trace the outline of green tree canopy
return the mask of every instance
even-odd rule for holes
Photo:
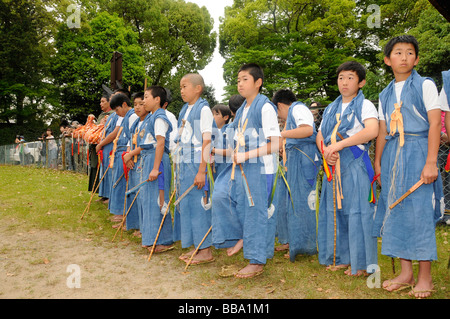
[[[236,73],[240,65],[251,62],[258,63],[263,67],[265,75],[264,93],[270,96],[279,88],[291,88],[302,101],[315,100],[327,103],[335,99],[339,94],[336,82],[336,69],[342,63],[348,60],[355,60],[366,66],[368,83],[364,89],[367,98],[377,99],[379,93],[392,78],[383,62],[382,48],[388,40],[394,36],[406,33],[415,34],[423,51],[422,61],[418,69],[429,76],[448,64],[448,24],[426,0],[402,0],[398,1],[386,0],[377,1],[375,5],[371,0],[295,0],[235,0],[232,6],[226,8],[224,18],[220,27],[219,36],[220,52],[226,61],[224,65],[227,95],[236,94]]]
[[[217,34],[213,30],[213,21],[206,7],[200,7],[196,4],[179,0],[114,0],[103,3],[103,9],[118,13],[124,20],[138,35],[138,41],[143,51],[142,53],[145,61],[145,73],[149,85],[161,85],[170,89],[173,94],[174,100],[170,108],[177,114],[183,103],[178,93],[180,79],[184,74],[201,70],[210,62],[216,45]]]
[[[319,0],[313,1],[303,0],[295,1],[281,0],[277,1],[265,0],[241,0],[235,2],[233,6],[226,10],[225,17],[220,29],[220,52],[227,60],[224,66],[227,85],[227,91],[230,95],[236,93],[235,83],[236,73],[240,65],[244,63],[253,62],[260,64],[264,69],[265,75],[265,93],[270,96],[279,88],[289,88],[304,100],[309,98],[319,100],[333,99],[338,95],[335,70],[342,61],[353,57],[353,52],[359,45],[361,41],[351,36],[349,30],[355,29],[360,23],[353,13],[355,6],[355,1]]]
[[[53,23],[51,15],[46,10],[41,0],[12,0],[8,1],[2,0],[0,4],[0,122],[9,123],[15,123],[20,126],[35,120],[36,118],[46,116],[48,109],[48,103],[47,99],[51,93],[51,87],[49,83],[49,60],[52,50],[49,40],[49,26]]]
[[[84,121],[89,113],[100,114],[99,102],[102,92],[102,84],[109,86],[111,67],[110,61],[115,50],[123,54],[123,85],[128,86],[136,86],[143,87],[144,79],[144,62],[141,48],[138,43],[138,35],[129,27],[125,26],[123,20],[116,15],[112,15],[106,12],[101,12],[92,20],[82,24],[80,28],[69,29],[66,24],[61,24],[56,35],[55,44],[57,52],[53,60],[52,69],[55,84],[61,89],[61,112],[70,118],[74,118]]]

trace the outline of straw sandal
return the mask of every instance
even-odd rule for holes
[[[401,282],[396,282],[389,280],[388,279],[388,284],[385,288],[384,286],[383,289],[389,292],[393,292],[400,291],[405,290],[403,289],[413,288],[413,284]],[[393,286],[393,285],[397,285],[400,286],[396,289],[389,290],[386,288]]]
[[[417,299],[424,299],[430,297],[431,297],[432,293],[436,291],[437,290],[432,289],[428,290],[415,290],[413,287],[409,293],[409,296],[415,297]],[[416,297],[416,294],[420,294],[423,293],[429,293],[429,295],[422,297]]]

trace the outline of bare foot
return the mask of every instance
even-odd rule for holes
[[[195,249],[192,250],[187,253],[183,254],[178,257],[179,259],[185,261],[189,260],[194,253],[195,251]]]
[[[340,265],[330,265],[326,267],[326,270],[335,271],[346,268],[350,267],[349,266],[348,264],[342,264]]]
[[[115,224],[111,227],[115,229],[116,229],[123,226],[124,231],[125,229],[125,225],[124,227],[122,222],[120,222]]]
[[[157,253],[161,253],[172,249],[175,247],[172,245],[156,245],[154,251],[152,252]],[[153,247],[147,247],[150,252],[151,252],[152,248]]]
[[[284,251],[289,249],[289,244],[284,244],[277,246],[275,249],[275,251]]]
[[[262,264],[250,264],[248,265],[239,271],[235,274],[235,277],[240,278],[252,278],[261,274],[262,274],[264,267],[264,265]]]
[[[362,276],[366,276],[367,274],[368,273],[364,270],[357,270],[356,274],[352,274],[351,269],[351,267],[348,267],[348,269],[344,271],[344,275],[345,274],[349,276],[353,276],[357,277]]]
[[[210,247],[204,249],[200,249],[197,253],[192,259],[192,261],[191,258],[184,260],[188,264],[190,260],[190,265],[202,264],[203,263],[211,262],[215,259],[214,258],[212,255],[212,252]]]
[[[418,281],[417,285],[413,287],[411,292],[408,294],[418,299],[427,298],[431,296],[434,291],[434,286],[431,280],[426,282],[423,279],[422,281]]]
[[[123,215],[115,215],[111,217],[111,221],[114,222],[121,222],[123,219]]]
[[[232,247],[227,249],[227,255],[230,256],[231,256],[237,253],[242,249],[243,245],[243,239],[241,239]]]
[[[399,276],[389,280],[384,281],[382,285],[382,288],[390,292],[403,290],[404,289],[409,288],[413,286],[415,282],[413,277],[407,277],[400,274]]]

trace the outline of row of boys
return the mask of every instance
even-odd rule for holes
[[[382,254],[400,258],[402,270],[399,276],[383,283],[383,288],[391,292],[411,285],[415,297],[428,297],[432,292],[431,261],[437,259],[434,229],[436,221],[441,215],[442,184],[436,164],[440,130],[440,104],[437,89],[433,82],[418,75],[414,68],[418,61],[418,44],[412,36],[400,36],[390,40],[385,49],[385,63],[392,68],[395,78],[380,95],[378,111],[364,96],[361,89],[365,84],[365,69],[356,62],[344,62],[337,71],[340,96],[325,109],[320,126],[316,129],[311,111],[288,90],[278,90],[271,101],[260,93],[263,83],[263,71],[257,64],[246,64],[238,71],[237,86],[244,103],[234,113],[221,106],[211,108],[201,96],[205,85],[199,74],[188,74],[180,80],[181,95],[185,103],[177,121],[165,108],[168,99],[166,90],[158,85],[147,88],[144,94],[134,96],[134,108],[124,94],[114,94],[109,103],[118,116],[111,115],[105,128],[105,138],[96,151],[110,152],[102,147],[112,143],[114,150],[111,182],[101,183],[110,186],[109,209],[121,221],[125,210],[127,229],[140,229],[143,246],[152,247],[156,239],[155,254],[173,249],[173,242],[181,240],[182,248],[198,248],[178,257],[192,265],[214,261],[211,247],[226,248],[229,256],[242,250],[249,264],[234,275],[240,278],[253,277],[262,273],[267,259],[273,257],[275,237],[288,248],[291,261],[299,254],[319,254],[319,262],[333,269],[345,267],[347,275],[359,275],[366,271],[369,265],[377,264],[377,237],[383,236]],[[316,220],[316,178],[321,165],[325,171],[321,191],[318,220]],[[424,184],[394,208],[388,207],[419,180]],[[377,138],[374,169],[368,155],[370,141]],[[414,280],[411,260],[419,260],[420,269],[417,284]],[[173,220],[165,217],[168,204],[172,203],[177,199]],[[375,180],[382,186],[378,204],[375,211]],[[443,72],[445,90],[450,85],[447,72]],[[115,139],[107,136],[119,126]],[[172,182],[177,196],[170,196]],[[285,123],[281,131],[277,117]],[[102,176],[109,164],[103,164]]]

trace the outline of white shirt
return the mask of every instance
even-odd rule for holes
[[[293,106],[292,114],[294,118],[294,121],[297,127],[301,125],[308,125],[312,127],[313,127],[314,123],[314,117],[312,113],[308,107],[304,105],[300,104],[296,104],[298,105]]]
[[[169,126],[167,122],[161,118],[157,118],[155,121],[154,128],[155,138],[153,138],[152,134],[149,133],[151,132],[144,132],[146,133],[146,137],[144,143],[141,144],[147,145],[150,144],[155,146],[156,148],[157,141],[154,139],[158,136],[162,136],[165,137]]]
[[[361,114],[361,118],[362,122],[370,118],[374,118],[378,120],[378,112],[376,108],[372,102],[366,99],[365,98],[362,105]],[[354,135],[361,131],[364,127],[363,126],[355,116],[354,124],[353,127],[346,132],[346,133],[349,137]],[[342,103],[342,111],[341,113],[343,114],[345,110],[348,106],[351,103]],[[361,143],[357,146],[362,150],[364,150],[364,147]],[[322,122],[319,127],[319,131],[321,130],[322,124]]]
[[[129,118],[129,130],[131,133],[131,128],[136,120],[140,118],[139,117],[137,114],[133,113]]]
[[[439,100],[439,96],[438,91],[436,85],[432,81],[427,79],[423,83],[422,87],[423,93],[423,99],[425,106],[427,112],[434,109],[441,109],[441,104]],[[401,94],[405,81],[395,82],[395,93],[398,101],[400,101]],[[379,120],[385,120],[385,115],[383,112],[381,101],[379,101]],[[419,113],[415,112],[420,116]],[[426,121],[428,119],[423,119]]]
[[[177,128],[178,123],[175,115],[166,109],[165,112],[172,126],[172,130],[170,134],[170,144],[169,148],[171,152],[175,149],[176,145],[175,140],[178,134],[178,126]]]
[[[208,133],[212,133],[212,125],[214,120],[211,109],[204,105],[201,111],[200,120],[195,120],[193,125],[200,125],[200,130],[201,134]],[[184,128],[183,129],[181,135],[181,141],[184,143],[188,143],[192,135],[192,143],[195,145],[201,145],[194,147],[194,151],[202,151],[202,141],[198,141],[191,126],[190,122],[186,121]],[[187,120],[188,117],[194,105],[189,105],[187,110],[183,119]]]
[[[116,127],[117,127],[121,126],[123,119],[123,117],[118,116],[118,119],[116,123]]]
[[[262,107],[261,113],[262,125],[262,133],[264,134],[264,138],[260,138],[260,140],[264,140],[270,137],[281,137],[277,116],[277,113],[271,104],[267,103]],[[265,170],[264,174],[274,174],[277,168],[275,164],[276,163],[275,156],[277,157],[279,155],[274,153],[262,156],[262,162],[263,160]],[[241,123],[244,123],[250,106],[247,105],[244,109],[241,119]],[[234,138],[237,142],[238,137],[237,135],[238,133],[236,129]],[[265,141],[258,146],[261,147],[267,144]]]

